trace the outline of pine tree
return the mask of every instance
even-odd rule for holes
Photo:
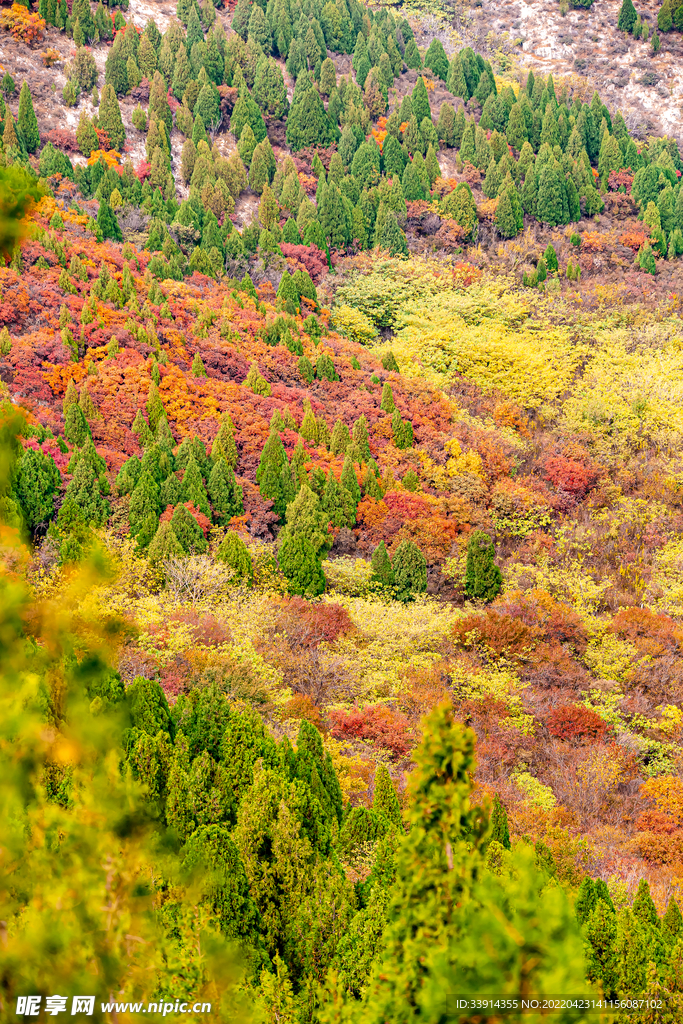
[[[112,147],[121,151],[125,142],[126,134],[116,93],[111,84],[105,84],[102,90],[98,115],[98,127],[107,133]],[[150,105],[150,121],[153,119]]]
[[[34,153],[40,144],[40,136],[37,119],[34,111],[31,93],[28,83],[24,81],[20,93],[17,123],[17,129],[21,140],[26,150],[30,153]]]
[[[592,913],[597,903],[597,898],[593,881],[588,875],[582,881],[576,898],[575,909],[577,919],[580,925],[584,925]]]
[[[238,453],[234,438],[234,427],[230,415],[226,412],[221,417],[220,425],[212,446],[211,455],[213,460],[222,459],[226,462],[228,466],[234,470],[238,460]]]
[[[468,597],[488,601],[493,600],[500,592],[502,588],[502,574],[494,560],[495,554],[493,542],[489,536],[482,531],[475,531],[471,536],[468,542],[465,581],[465,591]]]
[[[619,985],[619,978],[616,953],[617,919],[615,914],[604,901],[598,900],[585,922],[586,952],[586,972],[588,980],[595,984],[600,983],[605,998],[611,999],[616,996]]]
[[[64,435],[68,441],[77,447],[82,447],[91,435],[90,429],[83,413],[78,404],[74,403],[69,406],[66,413],[65,420]]]
[[[262,499],[273,501],[273,510],[281,521],[284,521],[287,504],[291,500],[292,490],[288,459],[279,434],[272,430],[262,451],[256,475],[256,480]]]
[[[380,586],[388,588],[393,586],[394,580],[394,576],[391,562],[383,540],[374,550],[371,561],[371,567],[372,571],[371,580]]]
[[[395,591],[397,600],[405,602],[412,600],[416,594],[423,593],[427,590],[427,566],[425,557],[417,546],[411,541],[402,541],[399,545],[392,560],[392,565]]]
[[[679,939],[683,926],[683,916],[675,899],[670,896],[661,924],[662,935],[666,942],[672,947]]]
[[[27,447],[20,460],[17,475],[16,491],[21,507],[25,523],[31,530],[54,516],[54,497],[58,493],[61,482],[61,476],[53,459],[39,451]]]
[[[393,413],[395,409],[395,405],[391,385],[386,381],[383,386],[381,401],[381,405],[380,406],[383,411],[389,414]]]
[[[196,509],[209,518],[211,518],[209,503],[201,472],[193,452],[188,460],[182,482],[182,489],[183,501],[192,503]]]
[[[330,450],[333,455],[337,456],[345,453],[351,439],[348,427],[342,421],[337,420],[333,428],[330,444]]]
[[[445,53],[443,45],[439,39],[435,37],[430,44],[425,54],[424,61],[424,66],[431,69],[435,74],[445,82],[447,81],[449,74],[449,63]]]
[[[278,559],[282,572],[287,580],[289,592],[304,597],[314,597],[324,592],[325,588],[325,580],[320,561],[310,540],[303,534],[293,534],[285,532],[278,554]]]
[[[208,484],[208,492],[214,512],[214,520],[219,524],[226,524],[232,517],[240,515],[244,512],[242,497],[242,489],[236,482],[233,470],[224,458],[217,458],[210,474]]]
[[[375,775],[373,801],[372,808],[376,813],[381,814],[391,822],[399,832],[403,832],[403,824],[400,806],[389,771],[384,763],[380,762],[377,767]]]
[[[522,209],[517,189],[509,175],[502,189],[494,217],[496,225],[502,236],[506,238],[516,237],[523,225],[523,218]]]
[[[650,894],[649,885],[645,879],[641,879],[638,888],[637,893],[632,905],[632,912],[634,917],[644,924],[659,928],[660,924],[659,919],[655,905]]]
[[[618,18],[617,26],[620,31],[631,33],[637,20],[637,14],[634,6],[632,0],[623,0],[619,13]]]
[[[360,500],[361,494],[360,489],[352,461],[347,453],[344,460],[342,472],[340,480],[341,484],[350,494],[356,507]]]
[[[490,841],[500,843],[505,849],[510,850],[511,846],[508,824],[507,812],[497,793],[495,793],[490,822],[491,833],[490,837]]]
[[[253,565],[251,556],[243,540],[233,531],[228,531],[220,545],[215,557],[226,564],[234,570],[236,580],[250,586],[253,582]]]
[[[123,242],[123,236],[117,218],[107,200],[103,198],[100,201],[97,219],[97,223],[102,233],[103,238],[119,242]]]
[[[173,532],[185,553],[190,554],[202,554],[207,551],[208,545],[202,531],[197,522],[185,506],[181,504],[176,507],[170,522]]]

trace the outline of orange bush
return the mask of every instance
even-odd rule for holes
[[[9,10],[3,10],[0,14],[0,27],[10,31],[14,38],[23,42],[32,47],[42,40],[46,22],[36,14],[29,11],[29,9],[20,4],[14,3]]]
[[[411,732],[409,722],[405,715],[383,705],[369,705],[362,709],[355,708],[347,712],[340,710],[330,711],[331,729],[331,736],[341,739],[360,739],[372,742],[391,751],[397,756],[404,756],[411,748]]]
[[[560,739],[573,740],[593,739],[602,742],[608,730],[608,725],[597,713],[580,705],[569,705],[553,709],[547,719],[548,728],[552,736]]]

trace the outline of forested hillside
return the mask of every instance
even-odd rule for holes
[[[95,1019],[134,1021],[148,1004],[191,1006],[189,1017],[285,1024],[602,1019],[579,1008],[533,1013],[457,1009],[453,997],[536,996],[655,1001],[603,1019],[674,1022],[683,1016],[683,638],[682,397],[683,163],[677,140],[638,131],[583,78],[535,74],[490,41],[468,47],[446,14],[340,0],[241,0],[235,5],[29,0],[0,8],[0,761],[2,765],[0,1017],[16,1020],[20,997],[41,994],[36,1019],[52,1019],[47,997],[95,994]]]

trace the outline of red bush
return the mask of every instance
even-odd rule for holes
[[[281,604],[275,619],[275,628],[277,632],[286,633],[289,639],[308,647],[314,647],[323,642],[331,643],[341,636],[346,635],[354,630],[353,623],[347,610],[337,603],[313,604],[299,597],[292,597]]]
[[[296,245],[281,243],[280,248],[286,260],[300,264],[303,269],[307,270],[315,286],[327,271],[328,267],[326,254],[315,246]]]
[[[603,741],[609,729],[608,724],[595,712],[580,705],[568,705],[552,710],[547,719],[547,724],[550,734],[558,739],[573,740],[593,739]]]
[[[51,142],[57,148],[65,151],[74,153],[79,152],[79,149],[75,133],[66,129],[54,129],[42,135],[42,139],[46,142]]]
[[[611,170],[608,177],[608,189],[614,192],[618,191],[621,186],[624,186],[626,194],[630,194],[634,176],[629,170],[622,169],[618,171]]]
[[[341,739],[359,739],[369,741],[392,751],[395,756],[405,756],[412,747],[409,720],[403,714],[383,705],[369,705],[362,709],[356,707],[348,712],[341,711],[330,711],[331,736]]]
[[[559,455],[548,459],[545,464],[545,478],[558,489],[571,494],[578,498],[583,498],[586,494],[596,483],[599,475],[597,468],[580,461]]]

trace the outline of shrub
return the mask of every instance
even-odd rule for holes
[[[580,705],[568,705],[554,709],[547,718],[547,725],[551,735],[559,739],[572,740],[582,740],[591,739],[603,741],[609,728],[606,722],[595,712]]]
[[[371,742],[381,747],[391,750],[395,756],[405,756],[411,748],[411,733],[409,721],[405,715],[384,705],[367,705],[364,709],[355,708],[347,712],[334,710],[330,712],[331,736],[341,739],[359,739]]]

